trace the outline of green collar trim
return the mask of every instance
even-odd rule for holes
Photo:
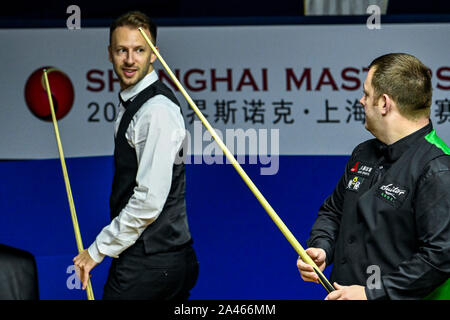
[[[425,138],[428,142],[434,145],[443,151],[445,154],[450,155],[450,147],[448,147],[442,139],[436,135],[436,132],[434,128]]]

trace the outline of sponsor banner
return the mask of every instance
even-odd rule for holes
[[[450,24],[383,24],[381,30],[369,30],[365,25],[182,27],[160,27],[158,44],[161,54],[212,125],[217,129],[232,152],[236,154],[332,155],[347,155],[360,142],[372,137],[364,128],[364,111],[358,100],[362,97],[362,85],[367,73],[367,66],[375,57],[390,52],[406,52],[418,56],[433,72],[433,99],[431,117],[439,136],[448,143],[450,139],[450,111],[448,102],[450,86],[450,62],[448,58]],[[6,46],[0,53],[2,68],[0,84],[2,116],[0,120],[0,159],[57,158],[58,154],[52,124],[49,120],[48,103],[40,81],[41,68],[48,67],[53,96],[58,109],[59,127],[65,155],[71,157],[113,155],[113,125],[118,112],[118,100],[119,84],[107,56],[108,28],[83,28],[79,30],[57,29],[18,29],[0,30],[0,38]],[[181,94],[175,88],[158,61],[155,66],[162,80],[174,89],[182,106],[190,139],[187,154],[203,154],[212,148],[212,138],[203,128],[195,125],[196,117]]]

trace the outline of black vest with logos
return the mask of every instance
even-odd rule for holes
[[[115,169],[110,200],[111,220],[118,216],[133,194],[136,183],[136,178],[138,167],[137,157],[135,149],[130,146],[125,135],[131,121],[133,117],[142,106],[148,100],[157,95],[162,95],[166,97],[179,107],[179,103],[170,89],[160,81],[158,80],[142,91],[133,99],[126,108],[119,125],[116,136],[115,141],[114,159]],[[146,228],[139,239],[144,241],[145,253],[151,254],[176,250],[180,247],[191,241],[191,237],[187,221],[185,199],[185,170],[184,163],[173,165],[171,186],[170,191],[163,208],[158,218]]]

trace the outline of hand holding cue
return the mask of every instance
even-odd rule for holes
[[[43,74],[45,85],[45,89],[47,92],[51,113],[59,153],[65,184],[71,215],[73,224],[77,247],[79,253],[83,251],[83,246],[77,218],[72,194],[69,180],[63,152],[62,145],[57,124],[57,122],[53,104],[49,82],[48,80],[47,69],[43,69]],[[89,279],[87,290],[86,289],[88,300],[94,300],[93,292],[90,280]]]
[[[330,283],[293,235],[276,213],[264,197],[256,186],[242,168],[233,155],[228,149],[204,116],[178,80],[150,40],[142,28],[139,27],[138,29],[169,75],[194,111],[215,140],[233,166],[261,204],[274,222],[302,259],[303,261],[312,266],[315,272],[318,276],[321,284],[326,289],[328,293],[335,290]]]

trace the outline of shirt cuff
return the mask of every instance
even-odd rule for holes
[[[105,255],[101,253],[98,249],[96,242],[95,242],[88,248],[88,252],[91,257],[95,262],[100,263],[101,263],[105,256]]]

